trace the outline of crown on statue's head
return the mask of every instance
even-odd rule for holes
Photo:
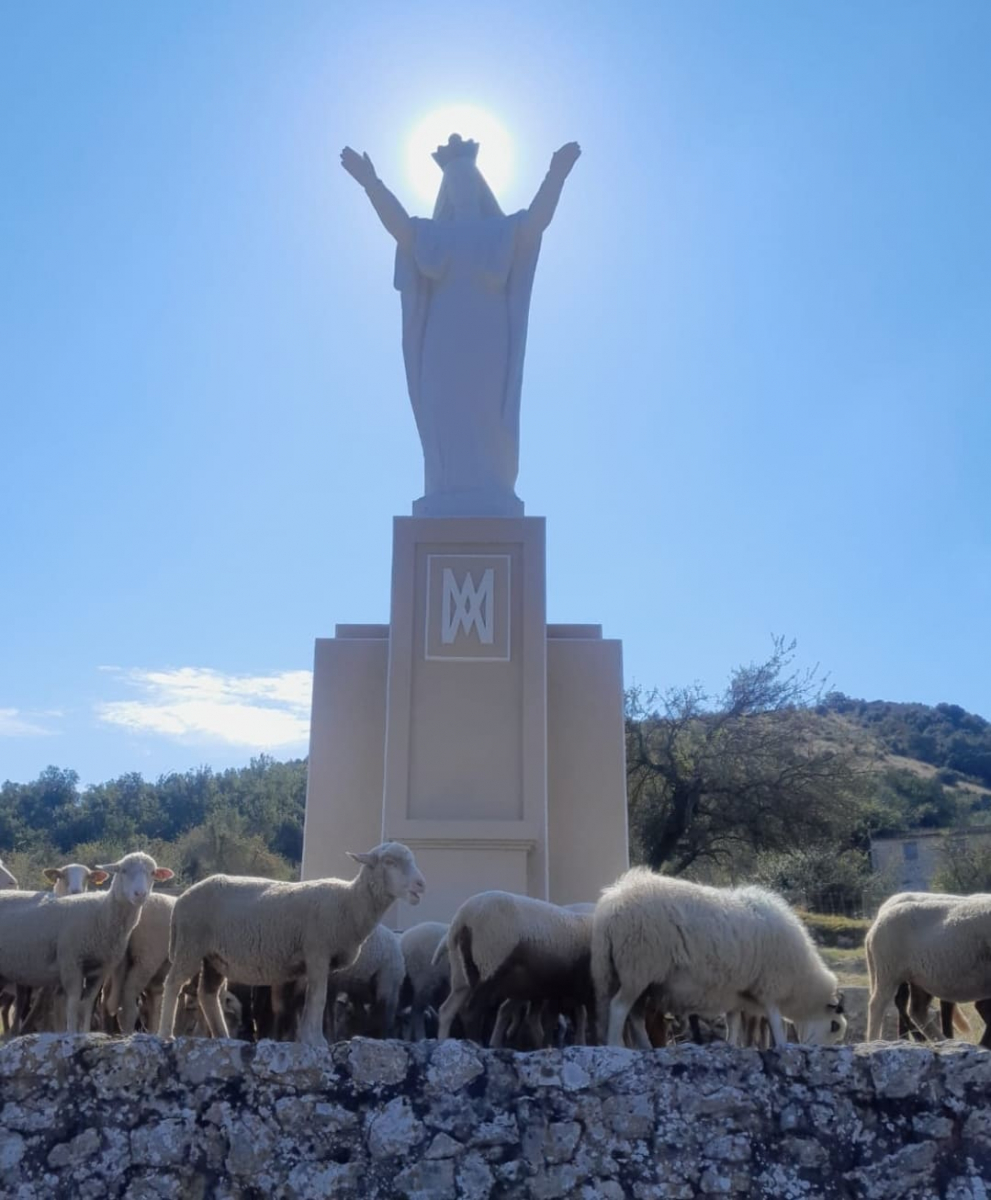
[[[451,162],[457,159],[464,158],[472,162],[476,159],[479,148],[478,143],[471,139],[464,141],[458,133],[452,133],[446,145],[439,146],[432,156],[442,170]]]

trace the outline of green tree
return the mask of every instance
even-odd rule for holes
[[[795,644],[776,637],[768,660],[736,669],[723,695],[713,698],[697,686],[650,694],[635,688],[628,695],[626,731],[630,825],[635,856],[652,867],[676,874],[703,864],[722,868],[760,851],[782,851],[808,843],[843,840],[856,820],[870,766],[865,749],[851,734],[846,723],[841,728],[813,711],[823,686],[814,672],[792,671]]]

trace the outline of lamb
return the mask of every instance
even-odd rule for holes
[[[793,1021],[800,1041],[842,1041],[846,1025],[835,975],[825,967],[804,925],[781,897],[760,887],[715,888],[634,868],[602,892],[593,920],[592,961],[600,1039],[622,1046],[623,1025],[631,1009],[651,985],[661,990],[668,1012],[712,1017],[738,1011],[767,1017],[775,1045],[785,1042],[784,1018]]]
[[[385,842],[367,853],[349,855],[362,867],[354,880],[325,879],[296,883],[220,875],[211,876],[190,888],[175,902],[169,951],[172,965],[166,980],[159,1036],[172,1036],[180,987],[202,969],[198,999],[212,1036],[228,1036],[217,994],[226,977],[245,984],[279,985],[306,976],[306,997],[299,1029],[300,1041],[317,1045],[326,1045],[322,1029],[329,972],[352,965],[363,943],[395,900],[405,897],[411,905],[418,904],[426,885],[409,848],[398,842]]]
[[[122,1032],[128,1034],[134,1032],[139,1019],[139,1001],[144,993],[148,1002],[148,1029],[157,1031],[160,1020],[163,986],[169,967],[169,945],[172,914],[176,899],[166,894],[152,893],[142,908],[140,918],[129,939],[126,954],[114,970],[107,989],[107,1013],[112,1018],[116,1015]]]
[[[368,1019],[359,1022],[363,1035],[387,1038],[394,1035],[401,988],[405,973],[405,963],[398,935],[379,923],[363,943],[356,959],[350,966],[330,973],[328,984],[328,1002],[325,1022],[331,1040],[336,1040],[339,1034],[335,1001],[343,993],[355,1008],[369,1006]]]
[[[57,896],[77,895],[88,891],[90,886],[101,886],[109,877],[108,872],[99,868],[91,869],[81,864],[74,863],[58,868],[46,868],[42,871],[46,879],[53,884],[52,893]]]
[[[129,854],[117,862],[97,868],[115,876],[108,892],[56,897],[46,893],[0,892],[0,927],[5,932],[0,943],[0,985],[7,982],[40,988],[60,984],[66,996],[66,1031],[73,1034],[89,1027],[93,1001],[106,975],[125,954],[128,940],[155,882],[173,877],[170,869],[157,866],[152,857],[141,852]]]
[[[0,858],[0,889],[18,889],[18,884],[17,880]]]
[[[402,934],[400,943],[405,965],[405,976],[402,987],[402,1005],[410,1010],[406,1033],[410,1040],[422,1040],[426,1038],[426,1014],[429,1009],[438,1010],[450,989],[450,970],[446,944],[447,924],[440,922],[424,922],[413,926]],[[442,950],[436,964],[433,957],[442,945]]]
[[[885,1012],[903,982],[910,985],[913,996],[913,1024],[917,1025],[919,1007],[914,996],[937,996],[948,1005],[975,1001],[986,1026],[979,1044],[991,1049],[991,1004],[984,1004],[991,996],[991,893],[962,896],[921,893],[901,893],[888,899],[881,907],[864,941],[870,986],[866,1040],[878,1040]]]
[[[464,1010],[469,1030],[477,1033],[486,1010],[506,999],[532,1002],[534,1028],[540,1017],[537,1006],[549,1003],[576,1013],[579,1007],[592,1005],[593,996],[589,969],[592,917],[590,913],[576,912],[533,898],[500,891],[487,891],[469,898],[460,906],[451,923],[444,943],[449,957],[451,992],[440,1008],[438,1039],[449,1038],[453,1020]],[[511,1006],[502,1010],[489,1044],[500,1045],[511,1014]],[[437,966],[443,953],[439,945],[432,962]]]

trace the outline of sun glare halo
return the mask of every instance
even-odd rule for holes
[[[458,133],[466,140],[473,139],[479,143],[477,165],[500,202],[512,177],[512,142],[508,133],[498,120],[483,109],[467,104],[456,104],[434,110],[417,122],[410,133],[406,147],[406,167],[408,179],[418,199],[431,206],[436,198],[441,179],[441,171],[431,156],[438,146],[446,143],[451,133]]]

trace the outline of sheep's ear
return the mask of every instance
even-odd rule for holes
[[[353,852],[347,851],[347,855],[360,864],[371,866],[376,862],[375,854],[362,852]]]
[[[156,882],[164,882],[174,877],[174,873],[171,869],[164,867],[158,867],[152,874]]]
[[[100,886],[110,877],[108,871],[98,868],[89,871],[89,882],[96,886]]]
[[[60,869],[54,868],[45,868],[43,871],[44,877],[50,882],[54,884],[58,881],[61,875]]]

